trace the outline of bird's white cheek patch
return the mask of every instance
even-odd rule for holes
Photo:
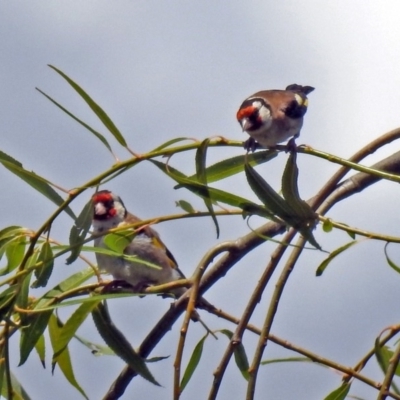
[[[266,107],[264,105],[259,111],[259,117],[260,117],[263,124],[263,129],[266,129],[270,127],[272,123],[272,119],[270,110]]]
[[[306,98],[302,98],[300,95],[296,94],[294,95],[297,103],[301,106],[307,107],[308,105],[308,99]]]
[[[105,204],[100,203],[96,203],[94,208],[95,210],[95,214],[98,215],[102,215],[106,214],[107,211],[104,205]]]

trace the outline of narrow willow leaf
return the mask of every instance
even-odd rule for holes
[[[305,211],[299,214],[296,210],[286,199],[284,200],[250,165],[246,164],[245,169],[247,180],[253,191],[269,210],[275,214],[290,226],[297,230],[316,248],[321,250],[321,246],[316,241],[312,232],[314,228],[314,222],[316,218],[315,213],[310,209],[313,213],[313,217],[308,216],[304,218]],[[295,188],[290,189],[286,188],[286,192],[289,192]]]
[[[69,242],[71,247],[71,252],[70,256],[66,260],[66,264],[69,265],[75,261],[78,258],[82,248],[84,239],[86,238],[87,233],[89,230],[92,222],[93,210],[93,205],[90,199],[86,204],[77,218],[75,223],[71,229],[69,238]]]
[[[36,90],[37,90],[49,100],[63,111],[69,116],[83,126],[97,137],[106,147],[109,151],[113,154],[111,147],[108,142],[103,135],[98,132],[85,123],[70,112],[53,99],[45,93],[39,89],[37,87]]]
[[[63,374],[69,383],[81,393],[84,398],[88,399],[88,397],[77,381],[74,374],[68,348],[64,348],[66,349],[59,355],[58,360],[58,365]],[[49,322],[49,333],[51,342],[54,349],[59,339],[61,328],[58,324],[57,319],[53,314]]]
[[[31,279],[32,273],[31,271],[29,274],[19,279],[23,279],[16,300],[16,305],[21,309],[25,310],[28,308],[29,300],[28,298],[29,294],[29,287]],[[24,326],[28,324],[28,320],[29,318],[27,314],[23,312],[19,313],[20,318],[20,322],[22,326]]]
[[[324,398],[324,400],[345,400],[349,392],[351,387],[351,383],[343,383],[341,386],[333,391]]]
[[[18,240],[18,237],[7,237],[9,238],[0,239],[0,257],[1,259],[6,252],[9,247],[13,248],[9,251],[13,251],[14,242]],[[0,269],[0,276],[5,275],[13,271],[9,268],[11,264],[7,263],[7,264],[4,268]],[[14,270],[18,265],[17,263],[15,266],[14,264]]]
[[[159,265],[151,262],[139,257],[135,255],[129,255],[122,253],[117,252],[112,249],[108,250],[109,249],[105,249],[97,250],[101,248],[94,248],[96,253],[106,254],[111,256],[125,259],[125,260],[141,264],[147,267],[157,269],[155,270],[160,270],[163,268]],[[126,242],[126,238],[119,236],[119,233],[112,233],[105,236],[105,241],[107,237],[108,242],[117,249],[121,248]]]
[[[187,179],[188,179],[188,177],[180,171],[175,168],[171,166],[153,159],[149,159],[148,161],[149,161],[156,166],[163,172],[169,176],[173,176],[178,178]],[[173,179],[177,180],[174,178],[173,178]]]
[[[136,232],[131,229],[126,230],[113,233],[110,233],[104,236],[104,242],[109,249],[119,254],[123,253],[128,245],[132,242],[133,238],[136,236]]]
[[[46,367],[45,364],[45,340],[44,335],[41,335],[35,345],[35,349],[39,357],[41,363],[44,369]]]
[[[95,356],[101,356],[105,355],[116,356],[115,352],[107,346],[97,344],[85,339],[86,338],[80,337],[82,336],[74,335],[75,339],[85,346],[90,349],[91,353]]]
[[[0,163],[6,168],[23,180],[54,203],[59,207],[65,202],[60,195],[51,187],[48,181],[44,178],[38,175],[33,172],[28,171],[23,168],[22,164],[8,155],[1,151],[0,152]],[[68,206],[63,209],[70,217],[74,219],[76,218],[72,210]]]
[[[28,235],[29,231],[25,228],[17,226],[10,226],[0,230],[0,260],[5,252],[7,248],[13,241],[18,239],[19,237]],[[0,276],[10,272],[6,266],[0,270]]]
[[[321,276],[332,260],[337,256],[349,248],[359,242],[357,241],[352,241],[348,243],[331,252],[329,256],[319,265],[316,271],[316,276]]]
[[[54,258],[52,249],[50,243],[46,240],[42,245],[40,253],[38,257],[38,262],[42,262],[43,264],[41,267],[34,270],[35,276],[37,280],[32,284],[32,288],[44,287],[46,286],[51,275],[53,270],[54,264]]]
[[[260,165],[265,162],[269,161],[277,156],[278,152],[276,151],[267,150],[250,154],[237,156],[227,159],[212,165],[206,168],[205,172],[207,176],[207,182],[210,183],[225,179],[239,173],[243,172],[244,168],[245,160],[252,166]],[[196,175],[187,177],[191,180],[196,180]]]
[[[188,137],[180,137],[168,141],[157,147],[150,152],[153,152],[151,153],[160,151],[168,147],[173,144],[183,141],[191,140],[192,142],[192,139]]]
[[[260,365],[265,365],[277,363],[292,362],[302,362],[315,363],[314,361],[307,357],[289,357],[285,358],[273,359],[262,361],[261,361]],[[323,367],[323,363],[318,365],[322,365]]]
[[[350,231],[346,231],[346,232],[354,241],[356,238],[356,234],[354,232]]]
[[[194,349],[187,366],[180,384],[180,391],[183,392],[183,391],[189,382],[199,363],[202,355],[205,340],[208,335],[207,333],[199,342],[198,342]]]
[[[375,345],[374,347],[375,351],[375,355],[378,363],[384,374],[386,375],[389,364],[394,361],[393,358],[393,351],[390,350],[388,346],[381,346],[380,339],[378,336],[375,341]],[[396,394],[399,394],[399,389],[392,379],[390,386]],[[397,362],[395,374],[397,375],[399,372],[399,366]]]
[[[393,358],[394,352],[387,346],[381,346],[379,342],[379,340],[378,340],[376,341],[375,342],[375,354],[379,364],[384,373],[386,373],[388,367],[390,362],[393,362]],[[400,376],[400,366],[398,363],[395,371],[395,375]]]
[[[29,286],[32,272],[28,274],[23,278],[22,284],[20,284],[20,289],[18,293],[18,295],[16,299],[16,303],[19,308],[26,309],[28,308],[29,300],[28,301],[29,291]],[[21,312],[21,318],[23,313],[22,314]],[[21,324],[24,325],[24,323]]]
[[[282,194],[286,201],[289,205],[296,213],[302,220],[309,220],[311,224],[317,218],[315,213],[312,209],[305,201],[300,198],[298,187],[298,176],[299,172],[296,161],[297,153],[291,152],[287,161],[284,172],[282,178]]]
[[[53,69],[65,79],[82,98],[92,110],[110,132],[115,138],[123,147],[127,147],[127,143],[121,133],[112,121],[101,107],[76,83],[61,71],[55,67],[51,65],[48,66]]]
[[[28,230],[25,228],[18,226],[10,226],[0,230],[0,240],[6,238],[18,236],[20,234],[24,234],[28,233]]]
[[[47,306],[45,305],[38,306],[35,310],[40,311],[48,311],[71,306],[80,305],[86,303],[98,303],[99,301],[111,299],[131,297],[134,296],[142,296],[142,293],[133,293],[129,290],[128,292],[120,292],[98,295],[94,295],[89,297],[81,298],[73,300],[65,301]]]
[[[97,305],[100,300],[96,301],[98,302],[86,303],[81,304],[69,318],[64,325],[60,328],[57,340],[53,346],[54,352],[52,362],[53,364],[57,363],[61,353],[65,350],[68,345],[70,341],[74,336],[77,330],[86,319],[87,317]]]
[[[398,273],[400,273],[400,267],[395,264],[390,258],[388,254],[388,249],[389,241],[384,247],[384,252],[386,259],[386,260],[390,267],[391,267]]]
[[[146,361],[146,363],[152,363],[162,361],[169,358],[171,356],[159,356],[157,357],[148,358],[144,361]]]
[[[20,265],[24,257],[26,244],[26,236],[17,236],[10,242],[9,242],[5,252],[8,261],[6,269],[10,272]]]
[[[99,333],[105,342],[122,360],[126,362],[133,371],[155,385],[160,386],[151,373],[145,363],[145,361],[133,348],[125,337],[116,327],[113,323],[107,309],[107,307],[101,303],[93,310],[92,314],[94,322]]]
[[[176,174],[174,169],[166,166],[166,164],[153,160],[148,160],[151,162],[173,179],[180,184],[180,187],[184,187],[197,195],[201,197],[208,196],[214,201],[221,202],[241,209],[247,213],[254,214],[275,220],[277,220],[273,214],[263,206],[258,205],[246,199],[224,191],[210,187],[206,187],[199,182],[191,181],[185,177],[185,175],[179,172]]]
[[[248,380],[249,378],[249,365],[248,360],[245,349],[242,343],[241,343],[234,345],[234,356],[236,364],[244,379]],[[233,332],[230,331],[226,329],[223,329],[219,331],[224,334],[231,340],[233,336]]]
[[[17,284],[14,284],[6,289],[2,292],[0,294],[0,320],[3,320],[7,314],[9,314],[11,309],[13,306],[19,289]]]
[[[298,220],[291,220],[296,214],[283,198],[250,166],[247,164],[245,164],[245,171],[248,182],[250,186],[253,191],[264,205],[273,213],[285,221],[288,221],[291,226],[297,224]]]
[[[19,366],[23,365],[26,361],[30,354],[32,350],[48,325],[50,318],[52,314],[52,311],[46,311],[39,314],[33,314],[29,317],[30,323],[29,325],[21,329],[20,350],[20,359]]]
[[[243,377],[247,380],[248,380],[250,376],[248,371],[249,369],[249,365],[248,360],[243,343],[238,343],[235,347],[234,355],[236,364],[242,374]]]
[[[196,175],[198,182],[204,185],[206,192],[208,189],[206,169],[206,162],[207,152],[208,146],[210,139],[205,139],[201,144],[198,149],[196,153],[195,161],[196,165]],[[216,229],[216,235],[218,239],[220,232],[219,225],[215,214],[212,202],[208,193],[205,197],[204,195],[203,198],[205,205],[208,210],[213,221]]]
[[[184,200],[178,200],[180,201],[176,201],[176,206],[181,208],[186,212],[190,214],[192,214],[196,213],[196,211],[190,203]]]

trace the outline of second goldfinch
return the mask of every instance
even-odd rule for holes
[[[185,278],[183,274],[179,269],[175,258],[164,244],[155,230],[147,226],[141,228],[124,250],[125,255],[133,256],[160,268],[155,268],[138,261],[128,260],[120,257],[97,253],[96,254],[99,269],[111,274],[115,280],[126,282],[139,292],[148,286],[163,284]],[[110,229],[139,222],[139,218],[128,212],[119,196],[107,190],[102,190],[92,195],[93,211],[93,232],[96,237],[94,241],[94,247],[107,248],[104,242],[104,234]],[[171,290],[174,296],[179,297],[188,289],[182,287]],[[203,308],[214,307],[201,297],[198,304],[207,305]],[[192,316],[193,321],[199,320],[211,334],[196,312]]]

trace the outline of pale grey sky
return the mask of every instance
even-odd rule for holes
[[[99,141],[60,111],[33,88],[37,86],[105,134],[102,125],[66,83],[46,65],[53,64],[79,83],[107,112],[136,151],[145,152],[174,137],[187,136],[201,139],[219,134],[235,140],[246,140],[235,118],[236,109],[247,96],[261,89],[282,88],[293,82],[317,88],[309,97],[309,108],[299,142],[346,158],[371,140],[400,125],[400,43],[400,4],[396,1],[347,1],[323,2],[314,0],[189,2],[185,1],[39,1],[0,2],[0,66],[2,150],[22,162],[24,166],[69,189],[79,185],[110,167],[114,161]],[[315,277],[315,268],[326,255],[308,251],[299,262],[284,295],[272,332],[327,357],[352,365],[372,346],[375,338],[385,326],[397,323],[400,277],[386,265],[381,243],[363,242],[339,258],[320,279]],[[173,190],[174,183],[153,167],[142,163],[106,186],[120,195],[129,209],[144,218],[176,212],[175,200],[184,199],[203,207],[189,192]],[[322,399],[341,382],[338,374],[312,365],[287,365],[262,367],[256,399]],[[382,182],[331,210],[331,217],[363,228],[399,235],[398,184]],[[1,228],[13,224],[37,228],[53,211],[55,206],[1,166]],[[207,249],[218,242],[210,219],[172,222],[156,227],[186,274],[190,274]],[[267,243],[235,267],[206,297],[239,316],[274,246]],[[78,343],[70,345],[75,372],[91,400],[101,397],[124,365],[115,357],[94,357]],[[168,305],[168,299],[129,299],[111,303],[114,319],[135,347]],[[50,376],[51,349],[47,344],[48,369],[43,371],[34,353],[24,367],[17,369],[18,355],[13,360],[14,371],[33,399],[53,398],[55,392],[60,400],[80,397],[56,370],[54,377]],[[152,353],[159,356],[171,355],[170,359],[150,366],[163,388],[158,388],[139,378],[129,388],[124,398],[171,399],[172,367],[178,334],[178,325]],[[205,399],[208,392],[198,393],[209,385],[227,342],[222,336],[218,342],[209,339],[206,344],[207,365],[203,362],[182,398]],[[302,154],[299,158],[301,196],[310,198],[338,167]],[[220,392],[220,399],[244,398],[245,382],[232,362]],[[241,218],[221,219],[221,241],[242,236],[249,229]],[[278,191],[285,154],[281,154],[278,158],[258,169]],[[349,240],[343,233],[322,234],[319,228],[316,233],[321,245],[329,251]],[[67,266],[59,259],[51,284],[84,267],[80,262]],[[56,239],[67,241],[71,220],[63,216],[51,232]],[[192,155],[173,159],[171,164],[191,172],[194,166]],[[234,178],[237,194],[254,199],[243,177]],[[210,161],[240,154],[241,150],[210,150]],[[400,149],[396,142],[365,161],[371,163]],[[261,325],[268,302],[268,290],[253,321]],[[79,333],[101,342],[90,320]],[[368,399],[375,393],[356,383],[351,393]],[[263,359],[287,355],[276,346],[268,345]],[[234,327],[202,313],[213,329]],[[192,347],[204,332],[196,324],[190,343]],[[251,360],[255,343],[250,334],[245,345]],[[90,193],[74,202],[74,209],[79,212]],[[366,370],[377,380],[382,378],[374,365]],[[393,244],[390,254],[400,262],[400,252]],[[110,139],[120,158],[129,157]],[[217,187],[231,190],[232,180]]]

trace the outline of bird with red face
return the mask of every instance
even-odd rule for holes
[[[95,253],[99,269],[112,275],[115,280],[127,283],[139,292],[149,286],[158,285],[186,278],[179,269],[176,260],[161,240],[159,234],[151,227],[141,227],[125,249],[124,254],[137,257],[138,261],[100,253]],[[108,190],[97,191],[92,197],[93,209],[93,221],[94,247],[108,248],[104,241],[104,236],[110,229],[139,222],[139,218],[128,212],[121,198]],[[188,289],[182,287],[170,290],[175,297],[180,297]],[[196,310],[192,316],[193,320],[200,321],[207,330],[215,336],[201,320]],[[201,297],[198,305],[207,308],[214,307]]]
[[[294,146],[294,138],[298,137],[303,124],[303,118],[307,110],[308,104],[307,95],[315,89],[310,86],[303,86],[295,84],[291,84],[284,90],[270,90],[260,91],[247,98],[241,105],[237,113],[237,119],[241,126],[243,131],[249,134],[250,138],[244,143],[245,149],[253,151],[260,146],[267,148],[274,148],[277,144],[287,140],[292,137]]]

